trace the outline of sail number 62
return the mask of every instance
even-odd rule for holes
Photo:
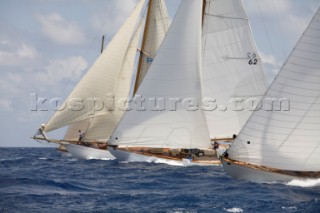
[[[257,53],[251,53],[249,52],[247,53],[248,59],[250,59],[248,63],[250,65],[257,65],[258,59],[257,61],[256,54]]]

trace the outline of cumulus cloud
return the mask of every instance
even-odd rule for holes
[[[0,52],[0,65],[20,65],[23,60],[28,60],[37,58],[38,54],[37,50],[31,45],[23,43],[19,43],[19,44],[12,43],[7,40],[1,40],[0,43],[2,44]]]
[[[49,63],[45,68],[45,72],[39,73],[36,75],[36,79],[41,82],[45,82],[48,84],[54,84],[60,81],[65,79],[72,80],[78,80],[82,73],[87,67],[88,66],[87,61],[82,57],[78,56],[74,56],[64,59],[58,59],[50,60]]]
[[[36,15],[37,20],[40,22],[42,29],[41,29],[43,34],[54,41],[61,44],[78,44],[84,41],[85,37],[85,34],[81,29],[76,23],[69,22],[63,18],[60,14],[56,13],[51,13],[53,14],[45,15]]]

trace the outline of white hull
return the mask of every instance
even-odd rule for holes
[[[188,159],[177,160],[169,159],[162,158],[154,156],[150,156],[139,154],[133,152],[125,151],[117,149],[113,149],[112,147],[108,147],[108,149],[112,155],[114,155],[118,161],[125,162],[139,162],[158,163],[162,163],[174,166],[217,166],[220,164],[212,164],[196,162],[193,162]]]
[[[88,147],[80,145],[72,144],[67,144],[69,145],[65,145],[66,150],[74,157],[80,159],[88,160],[92,159],[105,160],[113,160],[116,158],[108,151],[110,150],[103,150],[95,148]]]
[[[222,157],[221,162],[226,172],[232,177],[241,180],[246,180],[254,182],[264,183],[283,182],[289,182],[296,179],[302,179],[297,177],[288,175],[271,172],[256,169],[241,165],[236,164],[229,162],[225,161]]]

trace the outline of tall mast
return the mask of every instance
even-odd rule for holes
[[[141,47],[139,60],[138,67],[136,75],[136,79],[135,81],[133,94],[134,96],[138,89],[141,76],[141,72],[143,56],[146,43],[146,39],[150,22],[151,6],[153,2],[153,0],[150,0],[146,19],[146,23],[143,35],[142,43],[142,47]]]
[[[203,0],[203,4],[202,13],[202,26],[204,24],[204,20],[206,11],[206,0]]]

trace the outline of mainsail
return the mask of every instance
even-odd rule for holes
[[[254,43],[247,15],[240,0],[207,0],[205,6],[204,12],[203,35],[203,51],[202,78],[203,96],[204,100],[211,101],[211,108],[205,109],[205,113],[211,138],[232,138],[233,134],[238,134],[240,130],[247,120],[252,112],[246,107],[245,103],[249,99],[259,102],[266,89],[265,79],[260,58]]]
[[[164,0],[150,0],[147,15],[143,41],[142,46],[140,51],[141,55],[139,62],[136,79],[136,83],[134,89],[134,93],[136,92],[152,62],[156,54],[159,47],[162,42],[165,35],[168,30],[169,26],[169,18],[165,2]]]
[[[261,103],[263,107],[261,110],[254,112],[244,127],[228,152],[228,158],[234,160],[261,166],[283,170],[297,171],[302,172],[320,171],[320,88],[320,10],[319,8],[312,20],[288,58],[281,70],[263,98]],[[290,109],[287,108],[288,102],[290,103]],[[282,101],[278,98],[285,98]]]
[[[136,93],[136,98],[140,95],[146,100],[147,104],[153,101],[164,101],[165,109],[155,109],[153,110],[148,107],[145,111],[140,111],[136,108],[126,112],[118,126],[112,135],[110,145],[122,145],[134,147],[145,146],[143,147],[174,148],[189,148],[210,147],[210,141],[203,113],[201,110],[188,110],[182,102],[191,98],[201,101],[201,84],[200,80],[201,66],[201,37],[202,15],[202,0],[184,0],[181,4],[168,32],[162,43],[154,60]],[[181,102],[170,108],[171,100],[181,99]]]

